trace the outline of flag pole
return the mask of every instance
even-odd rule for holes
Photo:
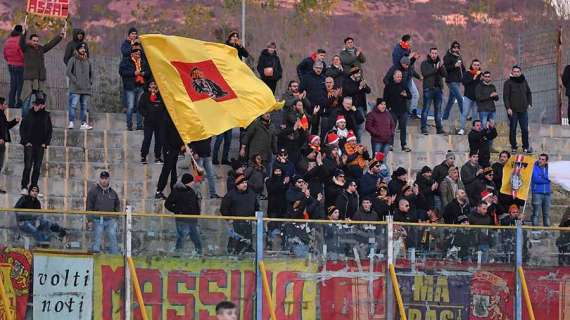
[[[246,5],[245,0],[242,0],[241,7],[241,43],[245,48],[246,42],[245,21],[246,9]]]

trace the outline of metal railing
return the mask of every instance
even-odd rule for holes
[[[91,252],[89,245],[93,239],[86,224],[98,217],[112,218],[118,221],[117,237],[119,241],[121,256],[134,259],[138,270],[154,259],[181,258],[185,261],[206,261],[204,265],[220,263],[227,269],[244,263],[254,270],[260,270],[259,262],[265,261],[269,275],[274,269],[271,263],[284,263],[295,272],[290,281],[296,281],[319,288],[313,298],[295,297],[296,302],[282,295],[275,278],[268,277],[273,293],[263,290],[262,274],[258,272],[250,284],[242,283],[256,288],[253,293],[258,307],[254,308],[251,299],[240,295],[248,314],[264,314],[263,300],[272,297],[277,319],[285,312],[309,312],[314,307],[317,320],[330,318],[342,311],[324,302],[333,299],[348,299],[353,318],[381,315],[391,320],[405,309],[409,320],[431,308],[455,313],[465,318],[469,313],[479,317],[485,314],[484,305],[518,320],[523,311],[520,268],[525,268],[529,296],[524,298],[533,301],[536,314],[544,314],[544,308],[569,299],[562,295],[540,298],[541,286],[563,286],[570,272],[570,229],[557,227],[505,226],[458,225],[393,222],[392,216],[387,216],[385,221],[344,221],[264,218],[261,212],[255,217],[204,215],[181,215],[126,212],[102,212],[0,209],[0,238],[2,243],[12,247],[47,245],[63,253]],[[40,216],[68,230],[66,241],[51,239],[48,244],[35,242],[32,235],[19,228],[16,217],[24,215]],[[197,223],[203,252],[188,249],[189,245],[172,250],[177,237],[176,226],[185,222]],[[394,300],[393,279],[387,275],[391,265],[396,273],[401,296]],[[124,299],[125,309],[135,312],[139,305],[132,303],[129,292],[129,299]],[[149,295],[141,282],[142,296],[148,299]],[[130,278],[125,274],[125,288],[130,288]],[[560,276],[547,278],[554,271]],[[501,301],[487,301],[492,296]],[[230,250],[237,245],[243,250]]]

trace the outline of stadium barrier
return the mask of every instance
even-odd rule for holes
[[[208,319],[215,315],[215,305],[222,300],[230,300],[238,305],[240,319],[411,319],[523,319],[523,295],[528,309],[531,300],[537,319],[563,319],[570,314],[570,271],[567,247],[570,243],[570,229],[554,227],[455,225],[393,222],[391,217],[382,222],[270,219],[260,214],[256,217],[204,215],[200,216],[123,212],[117,213],[2,209],[0,217],[0,277],[3,281],[10,310],[20,320],[29,311],[35,319],[65,318],[122,319],[149,319]],[[34,215],[63,226],[68,232],[65,241],[50,239],[49,243],[38,242],[18,227],[16,215]],[[88,228],[88,221],[115,219],[120,254],[91,253],[93,230]],[[196,222],[202,243],[202,254],[197,253],[190,239],[184,239],[185,246],[175,249],[177,222]],[[140,289],[140,300],[131,299],[131,288]],[[127,268],[131,258],[138,282]],[[265,267],[266,285],[263,280],[259,262]],[[523,287],[521,268],[528,288]],[[238,251],[228,252],[229,248],[240,247]]]

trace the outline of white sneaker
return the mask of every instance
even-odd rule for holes
[[[83,123],[80,127],[81,130],[91,130],[93,127],[87,124],[88,123]]]
[[[28,189],[26,188],[22,188],[21,191],[21,195],[28,195]]]
[[[462,129],[460,129],[457,134],[460,135],[464,135],[464,130]]]
[[[70,121],[68,125],[68,129],[74,129],[74,122],[72,121]]]

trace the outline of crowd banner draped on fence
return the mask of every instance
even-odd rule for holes
[[[28,0],[27,5],[26,11],[31,14],[54,17],[63,18],[67,18],[69,11],[69,7],[71,0]]]
[[[61,320],[92,319],[93,266],[93,258],[88,255],[72,255],[41,253],[35,253],[33,263],[33,311],[34,319],[53,320]]]
[[[168,111],[182,138],[186,142],[201,140],[221,133],[235,127],[245,127],[262,114],[280,108],[283,104],[277,103],[271,91],[252,71],[249,67],[238,58],[236,49],[222,44],[174,36],[151,34],[140,37],[155,80],[161,92]]]
[[[527,201],[532,175],[533,167],[536,160],[534,156],[530,155],[515,154],[511,156],[504,166],[503,171],[503,176],[502,185],[500,191],[501,193],[511,195],[515,198]]]

